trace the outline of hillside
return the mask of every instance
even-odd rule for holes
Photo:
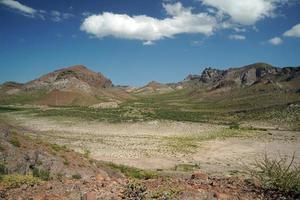
[[[4,84],[1,89],[2,93],[0,100],[4,103],[12,103],[48,105],[91,105],[106,101],[121,101],[132,97],[125,90],[113,86],[112,82],[102,74],[94,72],[82,65],[76,65],[51,72],[36,79],[23,84],[19,84],[10,82]]]

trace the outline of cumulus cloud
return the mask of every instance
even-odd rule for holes
[[[283,43],[283,40],[279,37],[276,37],[272,38],[269,40],[268,41],[270,44],[275,45],[279,45]]]
[[[20,2],[13,0],[0,0],[0,3],[12,9],[18,10],[18,11],[22,12],[22,13],[27,15],[34,16],[35,12],[36,14],[37,12],[38,11],[30,7],[20,3]]]
[[[192,9],[183,7],[181,3],[178,2],[174,4],[162,4],[169,17],[162,19],[146,16],[147,15],[130,16],[126,14],[117,14],[109,12],[105,12],[101,14],[88,16],[81,25],[80,29],[85,32],[99,38],[110,36],[120,38],[142,40],[146,44],[152,44],[154,41],[165,38],[171,38],[177,34],[190,33],[195,33],[207,35],[207,36],[212,35],[218,24],[217,20],[212,16],[207,13],[198,13],[196,14],[192,13]]]
[[[283,35],[289,37],[300,37],[300,23],[294,26],[289,30],[284,33]]]
[[[229,35],[229,39],[236,40],[244,40],[247,38],[243,35],[233,34],[234,35]]]
[[[229,15],[232,21],[243,25],[252,25],[254,24],[258,21],[266,17],[269,17],[274,16],[274,12],[278,6],[282,4],[287,2],[289,0],[200,0],[202,4],[218,9],[220,13],[221,12],[227,15]]]

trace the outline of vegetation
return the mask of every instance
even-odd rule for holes
[[[123,193],[125,198],[128,199],[135,199],[140,200],[145,199],[147,192],[147,188],[143,185],[139,183],[132,182],[132,183],[127,184],[125,189]]]
[[[33,176],[36,177],[40,178],[42,180],[47,181],[51,179],[50,172],[51,171],[37,168],[33,168],[32,173]]]
[[[183,136],[169,136],[165,137],[165,139],[167,143],[167,147],[172,151],[179,153],[192,153],[197,149],[198,145],[199,142],[209,140],[219,139],[223,139],[231,137],[240,137],[242,136],[247,137],[248,135],[252,135],[256,133],[253,133],[249,130],[241,130],[224,128],[216,131],[208,132],[204,134],[195,134]]]
[[[0,162],[0,176],[6,174],[7,174],[8,171],[4,162]]]
[[[66,159],[64,159],[63,164],[67,166],[71,163]]]
[[[12,137],[9,142],[14,146],[16,147],[20,147],[21,145],[21,144],[17,137]]]
[[[139,169],[134,167],[130,167],[125,165],[120,165],[112,163],[108,163],[107,166],[112,169],[116,170],[124,174],[126,177],[130,178],[139,179],[143,179],[147,180],[150,179],[158,177],[156,173],[152,171]]]
[[[90,156],[90,152],[91,154],[90,150],[86,149],[84,149],[84,154],[83,154],[85,158],[89,158]]]
[[[290,161],[286,156],[282,158],[278,159],[272,159],[265,155],[264,159],[255,162],[256,171],[252,171],[252,175],[259,180],[264,188],[269,189],[273,189],[288,193],[291,193],[296,195],[300,195],[300,168],[299,164],[294,163],[295,154],[292,157]]]
[[[24,184],[31,185],[39,184],[41,181],[42,180],[30,174],[25,175],[17,174],[9,174],[7,175],[2,176],[1,181],[1,185],[6,188],[12,188],[19,187]]]
[[[71,178],[76,179],[81,179],[81,175],[79,174],[75,174],[71,176],[73,177]]]
[[[175,166],[174,169],[176,171],[182,171],[186,172],[193,171],[197,169],[200,169],[200,166],[196,164],[179,164]]]
[[[66,151],[67,149],[66,145],[61,145],[63,146],[56,144],[51,144],[51,148],[55,151]]]

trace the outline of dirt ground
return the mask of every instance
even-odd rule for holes
[[[243,133],[235,137],[211,138],[198,140],[196,136],[206,136],[213,135],[221,131],[228,130],[228,126],[183,122],[157,121],[129,123],[116,123],[94,122],[64,119],[39,118],[22,115],[9,114],[7,117],[29,130],[26,135],[43,139],[49,142],[68,146],[76,151],[81,152],[88,149],[91,153],[91,158],[147,169],[170,169],[179,164],[197,164],[200,168],[208,173],[215,174],[229,174],[241,172],[257,159],[262,159],[266,152],[270,156],[275,157],[292,156],[295,152],[295,162],[300,163],[300,132],[272,130],[262,131],[246,131],[246,138]]]

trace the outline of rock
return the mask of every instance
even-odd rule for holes
[[[51,183],[47,183],[46,185],[46,189],[49,190],[51,190],[53,188]]]
[[[207,83],[211,83],[221,79],[223,76],[223,72],[225,71],[211,68],[206,68],[202,73],[200,79],[202,82]]]
[[[83,195],[83,200],[96,200],[97,198],[96,196],[96,192],[88,192]]]
[[[21,186],[20,189],[22,190],[26,190],[28,186],[28,185],[25,184]]]
[[[101,174],[97,174],[96,177],[96,181],[101,182],[99,181],[104,181],[105,179],[105,177]]]

